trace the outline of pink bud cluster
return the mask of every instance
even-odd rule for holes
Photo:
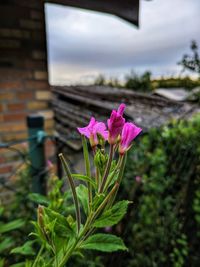
[[[113,110],[110,117],[107,121],[108,131],[105,124],[106,123],[96,121],[93,117],[91,118],[89,123],[88,126],[81,128],[77,128],[80,134],[86,136],[89,140],[92,147],[98,145],[98,135],[101,135],[104,140],[109,142],[109,144],[114,145],[119,143],[119,153],[122,155],[127,151],[130,149],[132,142],[136,137],[142,130],[142,129],[138,127],[134,124],[129,122],[125,122],[125,118],[123,116],[124,111],[126,106],[124,105],[126,104],[121,104],[118,109],[119,110]]]

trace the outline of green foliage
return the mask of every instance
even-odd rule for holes
[[[12,263],[19,261],[19,256],[12,255],[12,257],[8,257],[10,250],[21,245],[27,240],[27,236],[31,229],[31,227],[28,222],[33,215],[33,203],[26,198],[28,194],[26,193],[30,191],[29,187],[30,183],[29,176],[29,168],[24,168],[17,174],[16,181],[16,185],[17,191],[13,197],[13,201],[5,207],[0,207],[0,258],[5,266],[11,266]]]
[[[128,208],[129,201],[127,201],[123,200],[123,201],[118,202],[111,208],[107,210],[97,219],[93,225],[94,226],[98,228],[100,228],[112,226],[118,223],[123,218],[127,211],[127,206]]]
[[[134,202],[135,209],[129,211],[126,217],[120,227],[123,231],[129,253],[126,257],[122,255],[106,260],[106,267],[111,265],[134,267],[142,266],[149,267],[184,267],[192,266],[196,267],[200,265],[199,250],[200,252],[199,239],[200,228],[199,219],[200,211],[199,207],[200,199],[200,178],[199,174],[200,162],[200,117],[196,116],[192,120],[188,121],[172,122],[169,126],[165,126],[160,129],[153,129],[141,139],[139,144],[137,144],[129,155],[125,175],[122,188],[120,192],[120,198],[127,197]],[[141,176],[141,181],[135,181],[135,176]]]
[[[87,187],[81,184],[82,185],[80,185],[77,187],[76,188],[77,195],[81,204],[85,214],[86,216],[88,213],[88,191]]]
[[[13,230],[15,230],[22,227],[22,225],[23,227],[25,223],[22,219],[18,219],[13,221],[12,221],[5,224],[6,223],[0,223],[0,234],[1,234],[12,231]]]
[[[93,178],[93,180],[89,177],[85,175],[77,174],[72,174],[72,176],[75,180],[76,179],[87,182],[94,187],[94,190],[96,188],[96,184],[95,183]]]
[[[127,249],[122,240],[122,239],[113,235],[107,234],[97,234],[90,236],[86,241],[85,240],[81,246],[81,248],[86,249],[96,250],[104,252],[111,252],[119,250],[127,250]]]
[[[23,246],[17,247],[11,250],[11,253],[19,254],[27,256],[28,255],[35,255],[35,252],[32,246],[34,242],[35,241],[27,241],[27,242],[22,245]]]
[[[189,70],[194,72],[200,75],[200,57],[198,51],[198,47],[197,42],[193,40],[191,43],[190,47],[192,54],[193,55],[187,55],[189,54],[184,55],[182,59],[178,64],[182,66],[183,68],[183,70]]]
[[[94,84],[98,86],[102,86],[106,85],[106,79],[105,78],[101,73],[96,79],[94,83]]]
[[[41,195],[37,193],[30,193],[28,196],[31,201],[37,204],[46,205],[50,204],[49,203],[49,202],[46,196]]]
[[[152,87],[152,89],[161,88],[179,88],[192,89],[200,86],[200,79],[192,79],[188,76],[184,77],[179,77],[181,78],[173,77],[156,79],[151,81]]]
[[[151,92],[152,88],[151,83],[151,72],[147,71],[145,72],[141,75],[136,74],[134,71],[131,71],[131,73],[125,77],[126,82],[125,83],[124,87],[127,88],[133,89],[134,91],[147,92]]]

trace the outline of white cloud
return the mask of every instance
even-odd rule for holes
[[[199,14],[200,6],[200,0],[174,0],[167,1],[159,0],[155,0],[150,2],[142,1],[140,13],[140,27],[138,30],[132,25],[111,15],[102,14],[73,8],[47,4],[46,6],[47,26],[48,46],[50,77],[50,83],[70,83],[87,80],[99,73],[104,73],[112,76],[127,72],[133,68],[137,71],[142,71],[146,69],[152,70],[154,75],[176,74],[181,70],[176,64],[183,54],[189,51],[190,40],[195,39],[200,43],[199,27],[200,23],[200,18]]]

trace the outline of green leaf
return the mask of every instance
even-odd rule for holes
[[[58,236],[63,237],[67,237],[72,236],[75,234],[67,219],[67,218],[60,214],[54,211],[49,208],[44,208],[45,216],[46,214],[47,218],[45,218],[45,224],[53,223],[52,224],[52,228]]]
[[[21,263],[14,264],[9,267],[25,267],[25,262],[21,262]]]
[[[119,250],[127,250],[126,246],[124,244],[122,239],[114,235],[106,234],[96,234],[91,236],[81,245],[82,250],[83,249],[85,249],[98,250],[104,252],[111,252]]]
[[[24,255],[28,256],[29,255],[35,255],[35,252],[33,248],[32,247],[32,243],[33,245],[34,241],[27,241],[24,245],[17,247],[11,250],[11,253]]]
[[[45,205],[49,205],[49,199],[48,201],[47,197],[44,196],[37,193],[30,193],[28,196],[29,199],[34,202],[38,204]]]
[[[95,190],[96,188],[96,183],[89,177],[85,175],[77,174],[72,174],[72,176],[73,178],[87,182],[93,186],[94,188]]]
[[[5,259],[0,258],[0,267],[4,267],[4,265]]]
[[[116,224],[122,219],[125,214],[126,214],[128,205],[131,202],[124,200],[117,203],[111,208],[107,210],[94,222],[93,226],[97,227],[98,228],[106,227],[115,225]]]
[[[92,207],[93,210],[97,210],[96,209],[103,201],[105,197],[106,196],[102,193],[103,194],[99,194],[97,193],[94,198],[93,200]]]
[[[27,262],[22,262],[15,264],[9,266],[11,267],[31,267],[33,263],[32,261],[28,260],[25,261]]]
[[[87,216],[88,212],[88,191],[87,187],[81,184],[77,187],[76,186],[76,191],[78,198],[80,201],[82,205],[84,211]]]
[[[21,219],[16,219],[18,220],[15,220],[5,224],[1,223],[0,226],[0,232],[1,234],[7,232],[20,228],[23,226],[24,226],[25,223],[26,222]]]
[[[0,244],[0,253],[1,253],[6,250],[13,246],[15,243],[13,239],[14,238],[8,237],[4,239]]]
[[[0,206],[0,217],[2,215],[4,211],[4,207]]]
[[[102,152],[101,149],[98,149],[96,152],[94,159],[94,163],[96,167],[97,167],[100,172],[101,176],[102,176],[105,170],[106,164],[108,160],[108,155]]]

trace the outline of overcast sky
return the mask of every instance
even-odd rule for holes
[[[50,84],[63,84],[86,83],[91,81],[99,74],[104,74],[108,77],[117,77],[121,79],[124,75],[132,70],[141,73],[146,70],[150,70],[154,77],[176,75],[180,73],[181,68],[176,63],[181,59],[183,54],[189,52],[189,46],[192,39],[195,39],[200,45],[200,0],[159,0],[147,1],[141,0],[140,13],[140,25],[139,29],[132,25],[114,16],[80,9],[50,4],[45,4],[47,26],[48,56],[50,79]]]

